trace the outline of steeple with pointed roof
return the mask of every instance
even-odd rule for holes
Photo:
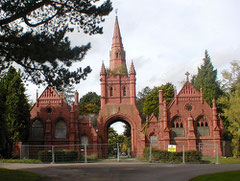
[[[127,71],[126,65],[125,54],[124,47],[123,47],[121,35],[118,21],[118,17],[116,16],[115,20],[114,31],[112,41],[112,47],[110,53],[110,70],[115,72],[116,73],[126,73]]]

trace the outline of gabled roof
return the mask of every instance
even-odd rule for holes
[[[180,97],[199,96],[200,98],[200,94],[195,88],[189,81],[186,81],[182,88],[178,94],[177,96]]]
[[[61,98],[61,97],[53,87],[49,86],[47,86],[45,90],[43,92],[38,99],[40,100],[43,99],[49,99],[47,98],[53,99],[51,98],[57,99]]]
[[[188,80],[187,78],[187,80],[180,91],[177,95],[177,98],[180,102],[182,97],[183,99],[186,98],[195,97],[195,98],[200,100],[201,95],[200,94],[196,89]],[[175,97],[171,102],[168,107],[168,108],[173,107],[171,106],[175,103],[176,99],[176,95]]]

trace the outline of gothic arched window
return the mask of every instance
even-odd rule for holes
[[[197,119],[196,123],[197,127],[196,130],[197,136],[209,136],[209,128],[208,123],[206,118],[207,117],[201,116]]]
[[[171,122],[171,127],[172,125],[171,132],[172,137],[184,137],[184,130],[183,123],[179,116],[177,116],[173,118]]]
[[[123,90],[123,95],[125,98],[126,94],[126,87],[124,87]]]
[[[32,124],[31,130],[32,136],[32,138],[43,138],[44,136],[44,131],[42,122],[40,120],[36,119]]]
[[[57,121],[55,129],[55,137],[58,138],[66,138],[67,136],[67,128],[66,124],[64,120],[61,120]]]
[[[110,95],[112,98],[113,94],[113,88],[111,86],[110,91]]]

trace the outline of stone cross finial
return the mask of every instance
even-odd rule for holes
[[[186,75],[187,81],[189,81],[189,77],[190,73],[188,72],[186,72],[185,75]]]
[[[117,17],[118,11],[118,9],[115,9],[115,13]]]

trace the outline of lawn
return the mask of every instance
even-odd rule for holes
[[[222,164],[240,164],[240,158],[226,157],[228,158],[224,157],[219,157],[219,163]],[[216,163],[216,158],[212,157],[203,157],[203,162],[210,163]]]
[[[43,163],[39,160],[33,159],[21,159],[23,160],[19,159],[0,159],[0,163]]]
[[[212,174],[202,175],[194,178],[189,181],[238,181],[240,178],[240,171],[230,171],[228,172],[224,172]]]
[[[41,179],[42,178],[38,175],[33,173],[23,171],[15,170],[11,170],[3,168],[0,168],[0,181],[40,181]]]

